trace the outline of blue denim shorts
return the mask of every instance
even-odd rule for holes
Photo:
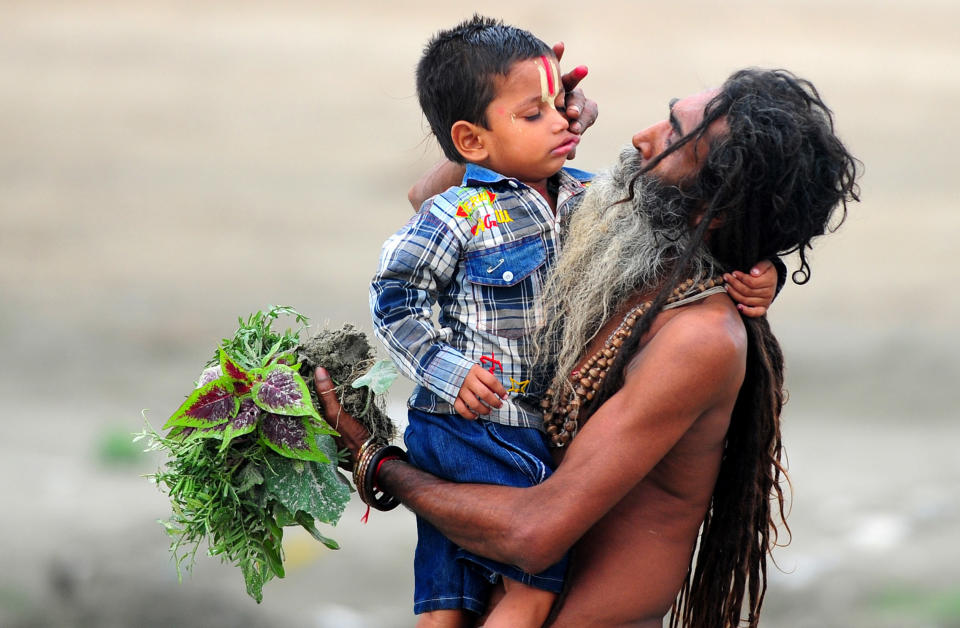
[[[553,460],[542,433],[533,428],[507,426],[481,419],[470,421],[457,415],[433,414],[410,408],[408,412],[409,424],[404,436],[410,463],[439,477],[458,482],[483,483],[519,487],[531,486],[544,481],[553,472]],[[539,574],[527,574],[517,567],[478,556],[456,546],[425,520],[417,517],[418,539],[414,565],[415,579],[414,610],[415,614],[442,609],[464,609],[479,613],[485,610],[491,586],[502,576],[547,591],[559,593],[562,589],[568,556]]]

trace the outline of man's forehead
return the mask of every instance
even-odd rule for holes
[[[713,88],[682,98],[673,98],[668,103],[671,124],[679,125],[678,133],[687,134],[703,120],[706,105],[720,92],[719,88]]]
[[[697,115],[702,118],[705,107],[713,97],[719,93],[719,89],[714,88],[681,98],[672,98],[669,102],[669,109],[680,115]]]

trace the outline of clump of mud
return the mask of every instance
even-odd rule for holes
[[[301,374],[308,383],[315,408],[322,408],[313,387],[313,371],[318,366],[322,366],[329,372],[344,410],[356,418],[379,440],[390,442],[396,437],[396,427],[384,411],[383,400],[372,393],[368,387],[352,388],[352,382],[366,373],[376,363],[374,352],[366,335],[349,323],[337,330],[323,330],[297,347],[297,354],[301,365]],[[331,425],[335,425],[335,417],[325,417]]]

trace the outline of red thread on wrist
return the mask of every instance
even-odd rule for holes
[[[373,488],[378,491],[377,479],[382,466],[384,463],[390,460],[398,460],[401,458],[398,456],[389,456],[382,459],[378,464],[374,474],[373,483]]]
[[[371,508],[368,504],[366,510],[364,514],[361,518],[361,523],[366,524],[368,521],[369,516]]]

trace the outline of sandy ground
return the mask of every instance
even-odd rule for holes
[[[383,239],[406,219],[405,189],[437,156],[414,101],[412,69],[427,35],[473,11],[455,3],[53,2],[0,2],[0,391],[3,434],[0,444],[0,626],[48,626],[410,626],[412,518],[406,511],[374,516],[364,527],[355,503],[333,534],[345,548],[331,553],[301,535],[288,538],[288,578],[268,585],[260,607],[245,597],[239,572],[200,555],[194,575],[178,585],[158,520],[168,513],[167,501],[139,475],[157,468],[154,458],[123,464],[122,456],[98,453],[111,434],[139,431],[141,408],[157,426],[177,406],[219,337],[232,333],[236,318],[275,302],[292,304],[321,324],[353,320],[367,327],[366,286]],[[595,170],[610,161],[632,133],[663,117],[668,99],[718,84],[731,70],[748,65],[787,67],[813,80],[836,111],[839,131],[865,165],[863,200],[840,231],[817,245],[812,283],[785,289],[770,315],[788,354],[791,397],[784,419],[794,491],[791,546],[777,552],[763,625],[775,627],[960,627],[960,464],[955,452],[960,437],[955,400],[960,302],[947,273],[960,220],[953,180],[960,111],[960,5],[948,0],[803,2],[651,3],[610,2],[584,16],[581,4],[487,2],[483,11],[568,43],[569,61],[592,67],[586,87],[601,106],[601,119],[582,146],[576,166]],[[399,415],[403,386],[392,403]]]

